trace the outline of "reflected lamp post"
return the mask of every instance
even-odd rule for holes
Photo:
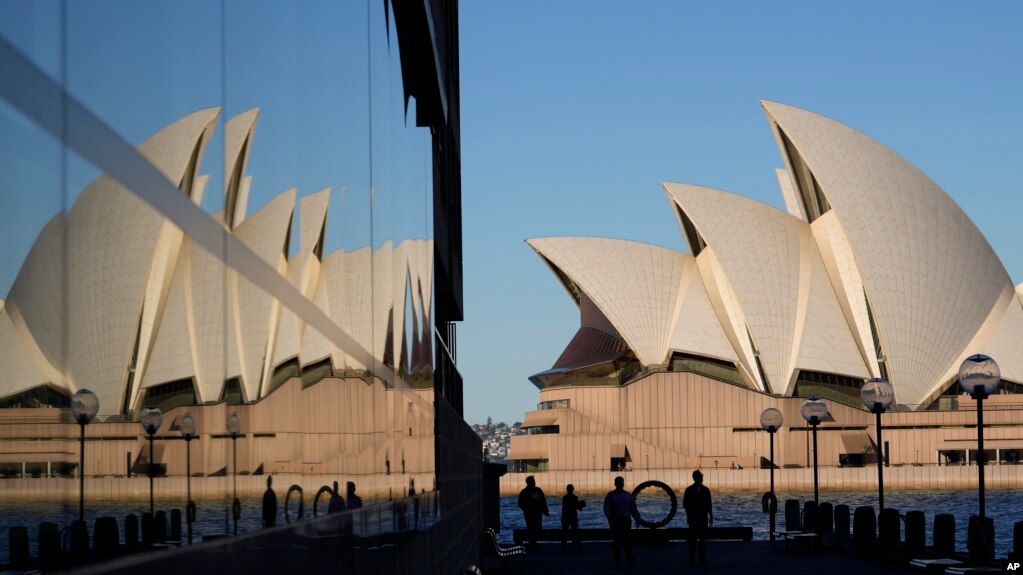
[[[193,539],[193,523],[195,519],[195,505],[191,498],[190,479],[191,481],[190,454],[190,441],[194,439],[197,426],[195,420],[190,414],[186,414],[180,421],[179,426],[182,435],[186,442],[186,478],[187,494],[186,517],[188,543],[192,545]]]
[[[985,480],[984,469],[986,457],[984,446],[983,400],[996,392],[1000,381],[1000,370],[996,361],[988,356],[981,354],[977,354],[967,358],[961,365],[959,372],[959,383],[961,388],[968,392],[977,404],[978,455],[977,459],[979,483],[979,514],[982,526],[985,518]]]
[[[822,399],[816,396],[812,396],[801,404],[800,410],[802,417],[812,426],[813,460],[814,497],[815,507],[819,509],[819,486],[818,463],[817,436],[817,428],[821,421],[825,419],[828,415],[828,404]]]
[[[878,494],[879,508],[878,523],[879,561],[883,564],[885,560],[885,550],[884,523],[883,517],[884,507],[883,466],[884,461],[883,452],[882,427],[881,414],[890,407],[894,400],[894,389],[891,383],[883,378],[875,378],[866,382],[861,389],[861,399],[864,404],[876,417],[877,467],[878,477]]]
[[[234,534],[237,535],[238,529],[238,522],[240,518],[240,502],[237,496],[237,477],[238,473],[237,464],[237,446],[236,441],[241,429],[241,421],[237,411],[227,418],[227,430],[230,434],[232,440],[233,456],[233,492],[232,513]]]
[[[71,406],[73,418],[80,426],[80,457],[79,476],[80,480],[79,519],[84,521],[84,474],[85,456],[84,452],[85,446],[85,426],[91,422],[98,412],[99,404],[97,396],[88,389],[81,389],[73,394],[71,401]]]
[[[160,429],[162,422],[162,413],[158,406],[148,405],[143,408],[140,419],[140,424],[149,436],[149,461],[147,467],[147,473],[149,478],[150,494],[150,515],[155,518],[154,493],[154,480],[153,467],[154,463],[153,454],[154,434]]]
[[[775,467],[774,458],[774,435],[781,427],[784,420],[783,415],[777,408],[767,408],[762,413],[760,417],[760,422],[764,430],[768,432],[770,437],[770,499],[768,505],[769,519],[770,541],[775,541],[776,505],[774,471]]]

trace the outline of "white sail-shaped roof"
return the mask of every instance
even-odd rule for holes
[[[224,172],[226,221],[230,229],[237,227],[246,217],[249,192],[251,180],[245,173],[255,127],[259,112],[259,108],[253,108],[233,117],[226,123],[224,134],[225,161]]]
[[[702,276],[694,258],[687,254],[683,254],[684,263],[674,329],[668,345],[670,350],[686,352],[734,362],[738,359],[726,333],[723,329],[706,290]]]
[[[708,188],[683,184],[664,183],[665,190],[693,223],[709,247],[713,248],[745,314],[748,330],[757,350],[771,389],[780,392],[786,388],[790,378],[798,309],[800,305],[801,226],[806,224],[768,205],[737,195]]]
[[[13,299],[34,336],[54,349],[45,352],[47,357],[61,361],[69,391],[89,387],[99,398],[101,416],[121,412],[152,269],[165,220],[137,196],[129,192],[109,176],[100,175],[80,194],[63,220],[63,244],[68,249],[64,257],[48,261],[35,261],[30,257],[22,269],[66,265],[64,281],[55,287],[70,286],[61,298],[45,299],[46,291],[33,282],[17,278],[9,299]],[[193,113],[161,130],[139,145],[139,152],[189,197],[203,149],[211,134],[219,113],[218,109],[207,109]],[[36,318],[47,324],[55,313],[67,318],[61,325],[47,325],[45,329],[54,330],[52,336],[35,336],[43,326]],[[61,351],[59,340],[65,336],[68,348]],[[68,308],[53,310],[65,302]]]
[[[643,365],[663,364],[666,360],[669,340],[673,334],[676,306],[685,258],[681,252],[655,246],[628,241],[602,238],[556,237],[527,239],[530,246],[549,263],[561,275],[587,294],[613,324]]]
[[[260,391],[269,380],[271,350],[269,343],[275,341],[275,335],[278,325],[279,303],[264,290],[247,279],[232,271],[234,302],[232,308],[236,310],[237,320],[231,326],[239,345],[241,377],[247,397],[255,399],[260,396]],[[238,225],[233,233],[266,262],[274,266],[283,274],[286,270],[287,263],[284,252],[295,206],[296,189],[292,188],[279,194],[261,209]]]
[[[819,211],[834,210],[857,261],[889,372],[901,403],[918,404],[934,392],[986,319],[1010,278],[980,232],[964,213],[934,182],[896,153],[858,131],[817,114],[786,105],[767,102],[762,103],[777,136],[789,173],[804,165],[810,176],[804,179],[805,189],[800,192],[805,201],[826,202]]]
[[[327,188],[315,193],[304,196],[299,199],[299,246],[297,252],[288,261],[288,280],[307,298],[312,299],[318,286],[321,261],[316,249],[321,244],[325,229],[325,224],[331,189]],[[302,344],[301,338],[305,326],[290,309],[283,309],[273,357],[275,366],[285,361],[298,357]]]

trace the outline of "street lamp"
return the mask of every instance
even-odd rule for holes
[[[188,538],[188,543],[192,545],[193,539],[192,525],[195,519],[195,505],[191,498],[190,479],[191,479],[190,460],[190,441],[194,439],[197,426],[195,420],[190,414],[186,414],[179,423],[180,430],[186,442],[186,478],[187,494],[186,519]]]
[[[800,412],[802,416],[812,427],[813,455],[813,469],[815,509],[819,509],[819,489],[818,466],[817,437],[817,428],[820,422],[828,416],[828,404],[822,399],[816,396],[812,396],[801,404]]]
[[[979,515],[983,527],[985,517],[985,477],[984,473],[985,459],[983,428],[983,400],[997,391],[1000,380],[1000,371],[997,363],[991,358],[982,354],[978,354],[969,357],[962,363],[959,372],[959,381],[960,387],[968,392],[977,404],[978,454],[977,458],[979,479]]]
[[[237,452],[236,441],[241,429],[241,421],[237,411],[227,418],[227,429],[230,434],[232,440],[233,454],[233,495],[232,510],[234,533],[236,535],[238,531],[238,523],[241,511],[240,506],[240,502],[237,496]]]
[[[767,408],[762,413],[760,417],[760,422],[764,430],[769,433],[770,441],[770,499],[768,503],[770,538],[772,542],[775,540],[775,516],[777,508],[777,501],[775,495],[775,490],[774,471],[775,467],[774,460],[774,435],[781,427],[784,420],[783,415],[777,408]]]
[[[162,422],[162,413],[158,406],[148,405],[142,409],[140,420],[140,424],[149,436],[149,462],[147,466],[150,488],[150,515],[155,518],[154,494],[153,483],[154,479],[153,470],[153,450],[154,434],[160,429]]]
[[[882,565],[885,561],[884,516],[883,459],[883,450],[881,414],[890,407],[894,399],[894,389],[891,383],[883,378],[874,378],[866,382],[861,389],[861,399],[864,404],[876,417],[876,434],[878,481],[879,515],[878,525],[879,559]]]
[[[85,445],[85,427],[97,414],[99,406],[98,397],[88,389],[81,389],[73,394],[71,401],[72,414],[75,420],[80,426],[80,464],[79,468],[80,486],[80,502],[79,519],[84,521],[84,474],[85,457],[84,453]]]

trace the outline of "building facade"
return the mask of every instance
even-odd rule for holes
[[[858,393],[867,379],[884,377],[896,388],[888,461],[903,464],[967,463],[970,455],[965,426],[976,421],[973,403],[957,385],[958,366],[970,355],[983,352],[999,361],[1003,382],[991,402],[999,407],[995,458],[1010,464],[1019,461],[1023,371],[1023,285],[1015,286],[981,233],[958,206],[923,173],[877,141],[838,122],[792,106],[762,102],[785,166],[776,171],[787,211],[726,192],[688,184],[664,183],[664,189],[690,253],[622,240],[578,237],[536,238],[527,241],[556,276],[580,310],[580,328],[552,368],[530,377],[540,391],[538,410],[525,414],[528,436],[513,438],[510,457],[519,471],[543,471],[761,467],[768,447],[758,419],[763,408],[777,407],[786,415],[776,463],[806,467],[806,436],[797,398],[821,396],[832,404],[832,417],[821,427],[823,465],[861,466],[879,451]]]
[[[6,501],[46,498],[77,502],[77,476],[85,474],[87,491],[115,498],[137,497],[130,475],[155,467],[168,478],[168,495],[178,496],[186,465],[179,421],[189,413],[199,424],[190,454],[201,494],[230,508],[223,476],[278,474],[312,492],[330,480],[355,481],[369,500],[427,490],[444,503],[432,533],[407,547],[435,559],[408,572],[454,572],[475,561],[479,520],[480,442],[461,417],[461,377],[455,364],[455,324],[462,319],[458,33],[457,2],[224,2],[29,4],[5,7],[0,23],[0,133],[3,211],[12,226],[2,249],[0,328],[0,468]],[[86,427],[84,467],[79,464],[78,426],[70,420],[69,397],[82,388],[96,393],[99,416]],[[145,405],[164,411],[152,456],[137,419]],[[230,439],[225,422],[236,413],[242,422],[238,439]]]

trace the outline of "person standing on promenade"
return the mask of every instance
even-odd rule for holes
[[[703,483],[703,476],[701,470],[695,470],[692,475],[694,483],[686,488],[683,497],[683,507],[686,512],[689,529],[689,563],[695,563],[698,558],[700,564],[706,564],[706,543],[708,527],[713,525],[712,501],[710,490]]]
[[[619,476],[614,479],[615,488],[606,495],[604,502],[604,513],[607,518],[612,535],[613,552],[615,565],[620,564],[621,548],[624,546],[628,564],[632,565],[637,561],[631,544],[630,531],[632,519],[639,517],[634,498],[630,492],[624,490],[624,478]]]
[[[542,515],[550,516],[545,496],[542,490],[536,486],[534,477],[529,475],[526,479],[526,487],[519,493],[518,506],[523,512],[525,520],[529,544],[529,550],[534,552],[537,548],[537,538],[542,528]]]
[[[573,534],[573,540],[577,549],[582,549],[578,528],[578,512],[585,507],[585,501],[580,501],[578,497],[574,494],[574,486],[569,483],[566,487],[567,494],[562,499],[561,521],[562,527],[562,537],[561,546],[563,550],[567,548],[568,531],[571,530]]]
[[[340,486],[336,480],[333,484],[333,488],[328,505],[328,514],[345,511],[346,507],[345,501],[338,491]]]
[[[263,527],[274,527],[276,522],[277,502],[275,493],[272,487],[272,476],[267,476],[267,488],[264,494],[262,504],[262,523]]]

